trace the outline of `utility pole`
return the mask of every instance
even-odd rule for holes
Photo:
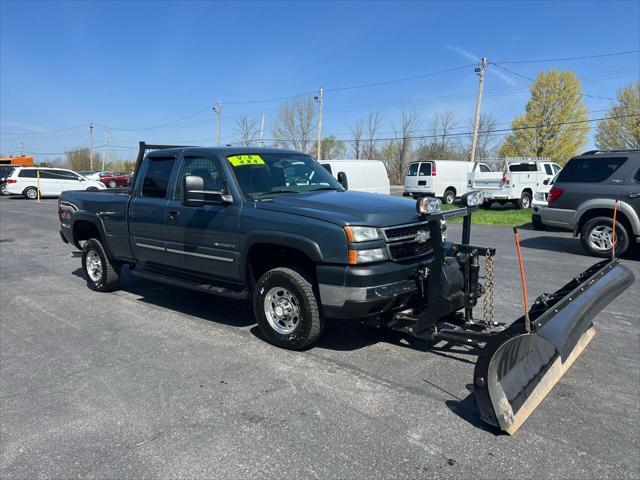
[[[263,141],[264,127],[265,115],[263,111],[261,114],[261,119],[260,138],[260,147],[263,147],[264,143]]]
[[[89,151],[90,171],[93,171],[93,121],[90,121],[89,128]]]
[[[25,156],[23,154],[23,148],[24,146],[22,138],[20,140],[20,157],[21,157]]]
[[[109,129],[105,129],[104,152],[103,150],[103,153],[102,166],[101,170],[104,171],[105,169],[105,162],[107,155],[107,148],[109,140]]]
[[[221,112],[222,104],[220,100],[218,100],[213,108],[213,110],[217,115],[217,129],[216,131],[217,145],[220,145],[220,130]]]
[[[314,98],[319,104],[318,122],[317,129],[317,160],[321,160],[321,149],[322,129],[323,107],[323,88],[320,88],[319,95],[315,96]]]
[[[475,72],[479,77],[479,84],[476,103],[475,117],[470,158],[470,162],[475,162],[476,151],[478,139],[478,133],[481,114],[481,105],[483,92],[484,78],[486,68],[488,61],[486,57],[482,57],[481,61],[479,66],[475,68]]]

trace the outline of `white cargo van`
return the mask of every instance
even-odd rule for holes
[[[385,164],[379,160],[320,160],[319,163],[326,169],[346,188],[350,190],[377,193],[390,194],[390,184]]]
[[[561,168],[558,164],[545,159],[527,158],[507,158],[504,163],[502,170],[497,172],[485,172],[476,168],[470,175],[470,189],[483,191],[486,205],[496,202],[503,204],[507,202],[513,202],[520,208],[528,209],[536,192],[545,185],[545,181],[550,181]]]
[[[469,174],[473,169],[474,163],[468,161],[446,160],[427,160],[413,162],[409,165],[405,180],[404,196],[418,197],[427,195],[442,198],[444,204],[452,204],[456,199],[465,195],[468,191]],[[492,171],[485,163],[479,163],[477,167],[483,171]]]

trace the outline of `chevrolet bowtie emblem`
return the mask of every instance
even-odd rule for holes
[[[430,236],[429,232],[423,230],[419,230],[416,234],[415,239],[418,243],[425,243],[430,237]]]

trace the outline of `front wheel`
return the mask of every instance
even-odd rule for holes
[[[111,188],[115,188],[117,185],[116,181],[114,180],[112,180],[108,182],[107,186]]]
[[[581,242],[585,250],[591,255],[605,258],[611,256],[613,224],[612,218],[608,217],[595,217],[584,224],[581,231]],[[624,225],[617,221],[616,226],[616,255],[623,255],[629,247],[629,235]]]
[[[264,273],[257,282],[253,299],[254,315],[262,332],[270,343],[287,349],[296,350],[302,349],[314,343],[321,334],[324,323],[319,309],[312,283],[298,272],[289,268],[275,268]]]
[[[86,282],[89,289],[101,292],[107,292],[115,289],[119,281],[121,268],[121,264],[110,260],[107,256],[103,246],[98,239],[90,238],[84,245],[82,251],[82,266]]]

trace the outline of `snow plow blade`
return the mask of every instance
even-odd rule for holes
[[[480,353],[474,372],[475,398],[482,420],[510,434],[515,433],[583,351],[595,333],[592,322],[596,315],[634,282],[633,273],[616,259],[597,263],[554,293],[541,295],[529,311],[531,322],[531,332],[525,331],[524,316],[490,339]]]

